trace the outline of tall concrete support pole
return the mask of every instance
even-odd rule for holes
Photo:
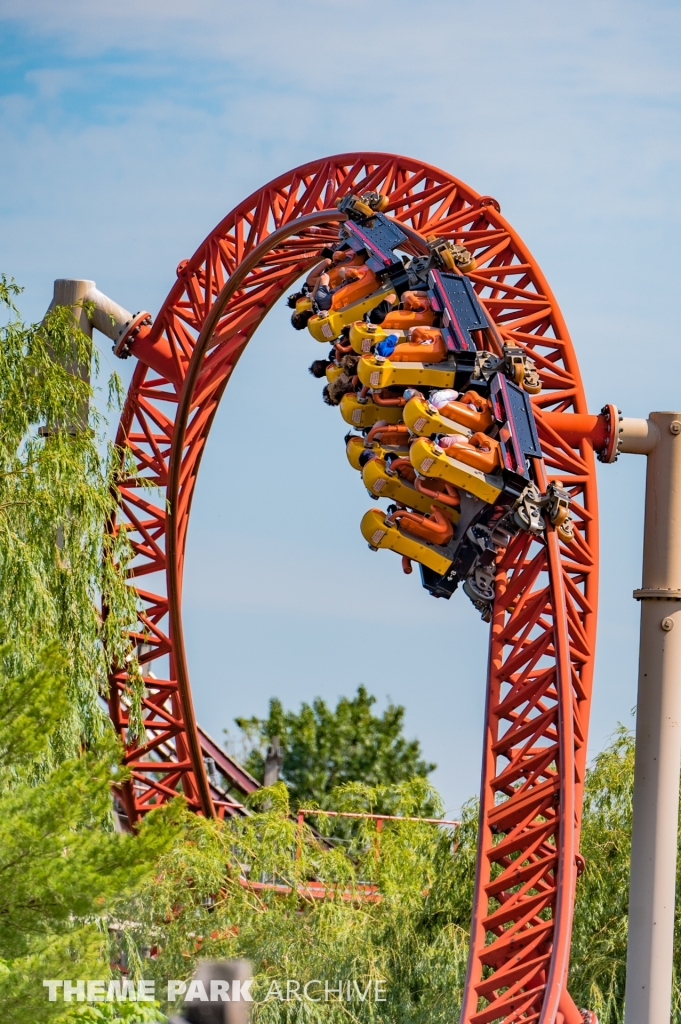
[[[637,715],[625,1013],[625,1024],[670,1024],[680,767],[681,763],[681,412],[655,412],[646,420],[622,420],[620,450],[648,455],[647,466],[642,588],[633,594],[641,603],[641,623]]]
[[[93,327],[82,304],[87,297],[89,289],[95,287],[95,282],[87,280],[69,279],[59,279],[54,281],[54,289],[53,298],[49,308],[56,306],[63,306],[71,309],[81,331],[92,341]],[[90,383],[91,369],[91,358],[85,363],[78,364],[75,354],[65,367],[71,374],[76,374],[88,384]],[[69,429],[83,430],[87,427],[89,410],[89,403],[85,402],[79,410],[76,424],[69,425]]]
[[[53,299],[50,304],[50,309],[57,305],[71,308],[81,331],[91,339],[94,327],[112,340],[117,341],[133,319],[133,314],[97,289],[94,281],[83,279],[57,279],[54,283]],[[88,316],[83,306],[84,301],[92,304],[90,316]]]
[[[70,308],[82,332],[92,341],[94,327],[115,342],[132,320],[132,314],[98,290],[94,281],[86,279],[57,279],[54,283],[53,297],[49,309],[59,306]],[[65,364],[67,370],[74,374],[78,374],[86,383],[90,384],[91,368],[91,359],[79,365],[74,352],[73,358]],[[84,404],[78,415],[76,424],[69,425],[75,430],[84,430],[88,424],[89,402]],[[92,304],[89,316],[84,307],[85,302]]]

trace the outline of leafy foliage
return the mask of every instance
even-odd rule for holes
[[[405,708],[391,703],[380,716],[371,712],[376,700],[360,685],[354,698],[341,697],[335,709],[331,709],[320,697],[311,704],[303,703],[299,712],[285,711],[279,698],[270,699],[268,719],[240,718],[235,721],[251,746],[245,765],[257,779],[263,780],[265,750],[273,737],[279,736],[284,753],[281,777],[288,786],[293,807],[312,806],[326,808],[330,807],[331,794],[351,782],[361,781],[378,795],[379,802],[371,810],[392,813],[385,788],[414,778],[427,776],[437,766],[423,761],[418,740],[407,741],[402,735]],[[426,801],[418,812],[428,816],[430,805]]]
[[[117,764],[121,754],[101,705],[111,658],[122,664],[128,653],[127,626],[136,620],[135,600],[123,573],[130,552],[124,535],[109,537],[104,528],[115,508],[114,470],[121,460],[101,439],[101,420],[91,405],[92,395],[85,370],[92,357],[91,344],[68,309],[55,308],[40,325],[24,325],[14,304],[20,288],[0,275],[0,310],[5,311],[0,333],[0,997],[5,1022],[82,1018],[87,1007],[47,1002],[43,978],[108,977],[110,948],[107,920],[109,902],[137,886],[170,841],[173,807],[146,822],[138,837],[116,834],[112,824],[111,784],[124,776]],[[139,688],[135,660],[131,661],[131,689]],[[101,1011],[107,1019],[120,1019],[111,1006]],[[106,618],[97,610],[102,604],[109,610]],[[113,378],[110,393],[119,389]]]
[[[445,1021],[457,1017],[465,968],[469,906],[471,849],[453,848],[452,831],[417,822],[387,821],[379,835],[375,820],[357,821],[350,845],[321,844],[312,829],[300,826],[290,817],[287,787],[280,783],[255,795],[256,805],[251,817],[222,822],[188,817],[184,840],[162,857],[156,877],[119,910],[119,917],[137,922],[129,932],[139,948],[155,945],[155,958],[143,965],[146,976],[152,971],[158,979],[187,978],[198,958],[247,956],[254,966],[255,1021],[266,1023],[304,1017],[310,1021],[373,1020]],[[361,993],[375,981],[385,982],[386,1001],[360,1000],[353,986],[351,1003],[330,991],[329,1002],[279,1001],[276,984],[285,998],[288,978],[303,985],[317,981],[311,993],[355,981]],[[424,779],[396,786],[390,797],[399,813],[410,816],[424,800]],[[474,841],[474,806],[466,809],[465,842]],[[363,787],[365,809],[386,797],[369,787]],[[324,899],[314,899],[308,884],[311,878],[327,890]],[[381,900],[365,899],[367,885],[377,888]],[[359,800],[360,785],[354,784],[354,800]],[[432,789],[427,798],[437,804]]]
[[[68,308],[56,307],[40,325],[24,325],[13,302],[21,289],[0,275],[0,309],[4,309],[7,321],[0,329],[0,643],[5,644],[3,667],[11,675],[21,674],[33,663],[35,652],[51,642],[57,643],[65,658],[68,703],[53,737],[53,752],[73,753],[82,739],[90,740],[102,732],[105,722],[97,698],[106,690],[107,655],[122,662],[128,650],[124,627],[136,620],[135,599],[118,568],[126,563],[130,552],[124,535],[110,537],[102,528],[115,509],[114,470],[119,461],[111,448],[103,447],[99,436],[100,418],[91,406],[88,429],[82,429],[84,412],[93,395],[80,370],[92,360],[91,345]],[[103,620],[98,610],[102,601],[110,613]]]
[[[71,1019],[79,1015],[77,1004],[48,1003],[42,981],[47,978],[108,978],[110,944],[105,920],[113,900],[134,889],[153,869],[158,856],[170,845],[174,806],[149,817],[136,837],[113,831],[111,785],[122,777],[117,743],[111,734],[102,736],[88,751],[41,772],[36,779],[33,767],[47,751],[69,699],[63,659],[54,645],[36,657],[35,664],[20,677],[0,676],[0,999],[7,1024]],[[12,661],[12,653],[6,647],[0,648],[0,660]]]
[[[140,923],[133,939],[139,944],[157,942],[157,955],[150,969],[162,977],[188,977],[198,957],[249,957],[255,966],[255,1024],[299,1019],[339,1021],[349,1015],[361,1021],[415,1021],[458,1017],[466,961],[477,841],[477,804],[467,803],[455,835],[420,823],[386,822],[379,837],[373,820],[355,822],[349,840],[320,845],[325,818],[312,818],[302,832],[289,816],[287,788],[280,783],[256,795],[259,805],[249,819],[220,823],[195,819],[186,823],[185,840],[164,857],[155,884],[137,892],[126,914]],[[594,1008],[602,1024],[623,1022],[634,743],[632,735],[620,728],[607,749],[597,756],[587,774],[581,847],[587,866],[578,882],[569,988],[578,1005]],[[314,980],[356,979],[362,991],[370,979],[386,980],[386,1003],[301,1003],[265,998],[274,980],[286,995],[285,979]],[[354,783],[332,793],[333,803],[367,810],[386,800],[401,814],[410,815],[427,799],[438,805],[435,794],[424,794],[425,779],[416,779],[382,791]],[[675,980],[681,975],[681,898],[677,898]],[[305,886],[312,877],[330,888],[327,900],[314,900]],[[681,1023],[681,989],[674,983],[672,1023]],[[364,884],[376,885],[381,902],[359,899]],[[257,882],[277,883],[287,890],[259,889]],[[246,888],[238,879],[241,872],[255,885]]]

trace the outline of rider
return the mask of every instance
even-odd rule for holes
[[[324,259],[311,270],[306,280],[306,285],[310,299],[322,312],[331,308],[333,292],[351,280],[356,280],[358,275],[351,273],[351,269],[362,265],[364,261],[354,251],[341,249],[333,252],[333,257]]]

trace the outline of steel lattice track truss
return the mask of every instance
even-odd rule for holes
[[[594,455],[589,440],[574,447],[542,422],[543,411],[588,412],[575,354],[560,310],[538,266],[493,199],[481,196],[447,173],[400,156],[359,152],[312,162],[272,181],[234,209],[178,270],[178,277],[152,327],[143,329],[129,346],[138,361],[120,423],[117,442],[131,453],[139,473],[122,480],[120,514],[112,529],[126,528],[136,555],[130,575],[143,607],[134,639],[139,642],[145,682],[143,738],[129,743],[125,673],[111,678],[110,714],[125,744],[133,779],[123,794],[132,823],[151,808],[182,791],[192,809],[210,816],[239,812],[239,801],[226,799],[207,779],[202,753],[205,743],[195,722],[181,622],[182,577],[187,528],[197,474],[216,408],[242,351],[271,307],[316,260],[320,248],[337,237],[336,197],[374,189],[391,197],[386,213],[422,236],[436,234],[462,244],[476,256],[477,268],[468,275],[504,341],[525,349],[540,371],[543,389],[533,400],[544,457],[535,467],[540,481],[560,480],[569,491],[576,538],[565,547],[552,528],[540,539],[519,533],[499,561],[490,646],[479,845],[471,948],[463,1020],[477,1024],[500,1020],[553,1022],[559,1010],[571,1024],[576,1012],[565,991],[578,856],[579,829],[594,651],[597,589],[597,515]],[[149,674],[149,664],[167,654],[170,667],[167,680]],[[235,777],[236,789],[247,793],[250,783]]]

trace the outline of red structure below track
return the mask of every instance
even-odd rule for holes
[[[434,233],[462,244],[475,255],[477,268],[468,275],[504,341],[527,350],[540,372],[543,389],[533,400],[543,453],[537,472],[546,481],[561,480],[570,493],[576,540],[565,547],[552,528],[540,539],[519,533],[500,559],[490,639],[478,857],[469,966],[462,1020],[467,1024],[582,1020],[565,990],[577,869],[581,810],[596,625],[598,528],[594,456],[591,442],[554,429],[561,417],[544,418],[545,412],[588,413],[576,358],[562,315],[540,269],[493,199],[481,196],[445,172],[402,156],[356,152],[309,163],[275,179],[245,200],[223,220],[178,271],[178,277],[152,327],[142,325],[128,346],[138,361],[119,426],[117,443],[132,454],[138,473],[121,481],[120,514],[111,529],[126,529],[136,551],[130,579],[143,605],[135,636],[144,673],[144,735],[129,742],[125,673],[111,677],[110,715],[124,742],[133,777],[123,795],[130,822],[181,791],[194,811],[210,816],[240,813],[242,805],[208,778],[204,757],[221,758],[219,769],[237,793],[249,793],[257,784],[196,727],[183,638],[181,612],[184,550],[195,483],[215,411],[240,355],[272,305],[312,266],[321,247],[335,238],[339,216],[333,199],[373,189],[390,196],[386,214],[412,229],[414,240]],[[156,678],[148,666],[167,655],[167,678]]]

